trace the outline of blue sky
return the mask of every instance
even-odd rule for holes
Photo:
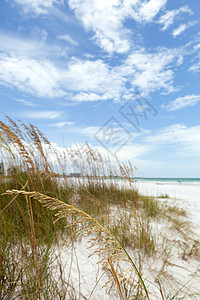
[[[87,142],[103,152],[117,153],[121,160],[130,160],[138,170],[136,175],[158,177],[200,177],[200,27],[199,23],[200,11],[200,1],[169,0],[48,0],[0,0],[0,101],[2,117],[5,113],[14,119],[35,124],[53,142],[59,147],[71,146],[77,143]]]

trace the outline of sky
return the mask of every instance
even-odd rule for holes
[[[34,124],[58,147],[67,147],[86,142],[104,153],[118,156],[121,161],[130,161],[137,169],[136,176],[149,177],[200,177],[200,22],[200,1],[171,0],[10,0],[0,0],[0,94],[1,120],[6,115],[16,120]]]

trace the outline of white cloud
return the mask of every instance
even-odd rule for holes
[[[186,29],[187,29],[197,24],[197,21],[194,21],[190,22],[186,24],[182,24],[177,28],[173,30],[172,34],[175,39],[178,35],[182,34]]]
[[[68,121],[64,121],[62,122],[54,123],[47,126],[51,127],[55,127],[60,128],[65,126],[66,125],[73,125],[76,123]]]
[[[200,70],[200,50],[199,52],[200,48],[200,43],[199,43],[193,47],[194,51],[197,53],[195,59],[194,57],[192,61],[196,60],[194,61],[197,61],[189,68],[189,72],[190,71],[198,73]]]
[[[115,94],[111,93],[107,93],[107,92],[100,94],[90,92],[88,93],[84,92],[80,92],[73,95],[68,95],[68,98],[71,100],[83,102],[81,101],[99,101],[111,99],[112,101],[114,96],[115,98]],[[117,99],[116,97],[114,100],[118,99],[121,96],[116,94]]]
[[[20,38],[15,35],[10,35],[9,31],[8,33],[7,31],[6,33],[0,32],[0,50],[13,53],[13,52],[17,53],[21,53],[25,54],[34,53],[36,50],[38,54],[38,50],[39,44],[29,39],[25,39]],[[15,45],[15,47],[12,46]]]
[[[102,147],[108,151],[113,154],[121,148],[126,144],[126,146],[130,145],[130,141],[136,139],[139,135],[140,137],[141,133],[128,131],[121,127],[118,123],[111,122],[107,125],[98,126],[76,127],[67,128],[66,131],[67,132],[73,133],[82,137],[84,137],[91,142],[94,143],[100,147]],[[139,154],[139,149],[138,151],[138,156]],[[134,154],[137,151],[135,150]],[[143,153],[142,151],[141,154]]]
[[[4,54],[0,54],[0,83],[9,86],[15,87],[28,93],[43,97],[58,97],[65,96],[69,99],[82,101],[83,100],[87,100],[94,101],[102,99],[119,98],[124,87],[123,79],[120,75],[105,64],[102,60],[92,61],[83,61],[75,59],[70,60],[65,69],[64,68],[60,69],[56,67],[50,62],[46,60],[40,61],[27,57],[8,56]]]
[[[175,38],[182,33],[187,29],[187,24],[183,24],[179,25],[176,29],[173,30],[172,34],[174,38]]]
[[[151,0],[149,1],[144,3],[141,8],[139,14],[145,21],[150,22],[153,20],[153,19],[165,5],[167,2],[167,0]]]
[[[95,147],[102,153],[109,153],[113,154],[117,151],[116,153],[118,158],[123,161],[127,161],[133,159],[137,157],[141,157],[151,152],[155,148],[151,145],[145,144],[138,144],[134,142],[136,138],[141,135],[141,133],[135,132],[129,132],[131,138],[128,139],[127,133],[116,124],[116,128],[113,123],[113,127],[117,134],[115,135],[114,131],[109,131],[105,138],[104,134],[102,132],[103,127],[92,126],[83,128],[73,128],[72,130],[92,138],[92,143],[96,140],[95,144],[98,140],[99,145]],[[116,138],[112,142],[112,137]],[[100,145],[99,141],[101,141],[103,145]],[[125,140],[125,146],[123,144]],[[134,143],[131,142],[133,139]]]
[[[39,105],[35,103],[33,103],[33,102],[22,99],[16,99],[16,101],[20,102],[22,105],[30,107],[35,107]]]
[[[54,119],[60,117],[61,113],[62,112],[50,111],[26,111],[28,112],[24,112],[23,115],[24,117],[34,119]]]
[[[198,125],[199,126],[188,127],[182,124],[175,124],[170,126],[163,129],[157,131],[153,134],[148,136],[144,139],[147,142],[151,143],[158,145],[175,145],[179,151],[180,155],[191,155],[191,151],[193,153],[200,154],[200,126]]]
[[[14,0],[17,4],[21,6],[23,11],[25,14],[30,13],[34,13],[35,15],[46,14],[48,13],[49,9],[51,9],[52,8],[54,4],[61,4],[64,2],[61,0]]]
[[[0,57],[0,83],[18,88],[20,90],[40,96],[45,97],[51,97],[62,96],[65,94],[60,88],[59,80],[62,75],[61,73],[54,65],[47,61],[40,62],[30,58],[26,57],[20,57],[4,55],[2,54]]]
[[[75,46],[79,45],[77,44],[79,43],[72,38],[71,37],[71,36],[67,34],[62,34],[64,35],[58,35],[57,38],[65,41],[68,42],[73,45]]]
[[[138,51],[128,56],[126,60],[126,64],[123,71],[124,75],[128,73],[132,77],[131,80],[133,86],[139,86],[143,91],[147,92],[160,89],[164,89],[170,92],[174,90],[172,86],[174,73],[172,67],[180,57],[182,53],[178,53],[175,49],[171,51],[166,49],[164,49],[154,53],[147,53],[143,50]]]
[[[193,65],[189,68],[189,71],[195,72],[199,72],[200,70],[200,61],[199,61]]]
[[[119,98],[119,97],[124,89],[124,79],[115,69],[110,67],[105,63],[101,60],[91,61],[87,60],[83,61],[83,60],[74,59],[69,62],[67,70],[64,77],[65,83],[70,90],[76,92],[76,94],[74,97],[75,100],[90,100],[94,101],[102,99]]]
[[[126,161],[131,160],[136,158],[141,157],[145,155],[150,153],[153,149],[154,148],[150,145],[144,145],[133,143],[135,144],[126,145],[121,148],[117,154],[118,158],[123,161]]]
[[[160,17],[159,21],[158,23],[163,25],[162,31],[163,30],[169,29],[167,28],[174,23],[175,19],[179,14],[184,13],[189,13],[191,15],[193,14],[192,10],[187,6],[183,6],[176,10],[174,10],[168,11]]]
[[[183,97],[180,97],[172,101],[168,104],[166,105],[161,106],[169,111],[173,111],[181,109],[188,106],[193,106],[200,102],[200,95],[187,95]]]
[[[55,44],[53,44],[49,45],[45,40],[45,33],[38,38],[37,33],[31,40],[30,38],[26,38],[16,33],[14,36],[13,33],[7,32],[0,32],[0,53],[2,52],[1,51],[11,55],[28,56],[35,58],[43,58],[51,57],[55,58],[56,54],[60,57],[63,51],[66,51],[66,48],[64,49],[59,46]],[[38,29],[41,30],[42,32],[42,29]]]
[[[127,52],[130,47],[130,43],[127,37],[128,31],[123,28],[122,22],[124,18],[122,9],[123,10],[121,1],[117,0],[112,0],[108,1],[102,0],[101,1],[95,0],[68,0],[70,8],[74,10],[76,17],[81,20],[86,30],[93,30],[95,33],[95,39],[101,48],[105,49],[107,52],[111,52],[115,51],[120,53]]]
[[[65,99],[77,101],[95,101],[112,99],[118,102],[122,97],[127,97],[132,94],[136,86],[141,88],[147,94],[152,91],[163,89],[168,92],[173,91],[173,65],[180,63],[181,51],[163,49],[153,53],[147,53],[143,48],[131,54],[118,66],[112,67],[107,64],[101,59],[95,60],[82,60],[74,58],[70,59],[66,65],[59,68],[47,60],[38,60],[25,56],[7,55],[0,52],[0,84],[7,86],[14,87],[25,92],[33,94],[40,97],[64,97]],[[131,85],[129,90],[125,87],[127,82]]]
[[[175,37],[181,34],[187,29],[197,24],[197,22],[195,21],[191,21],[193,22],[190,22],[186,24],[182,24],[177,28],[174,30],[173,30],[172,34],[174,38],[177,38]]]
[[[189,71],[195,72],[199,72],[200,70],[200,60],[199,62],[193,65],[189,68]]]
[[[197,50],[197,52],[200,48],[200,43],[198,43],[198,44],[194,46],[194,50]]]
[[[148,1],[136,0],[123,0],[125,1],[117,0],[100,0],[68,0],[69,5],[71,9],[75,12],[76,17],[81,21],[85,29],[94,31],[95,34],[94,37],[97,43],[101,48],[110,53],[115,51],[119,53],[124,53],[130,50],[132,43],[130,37],[130,31],[124,27],[123,23],[126,19],[131,18],[138,22],[151,22],[160,10],[166,4],[167,0],[152,0]]]

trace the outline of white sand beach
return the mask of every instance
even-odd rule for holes
[[[148,258],[143,265],[143,277],[150,293],[150,300],[162,299],[157,281],[158,274],[163,275],[162,272],[164,272],[165,281],[160,275],[163,292],[168,299],[200,299],[200,264],[199,260],[192,257],[183,256],[182,249],[184,241],[178,233],[170,231],[165,227],[167,225],[162,223],[156,224],[152,223],[155,232],[159,238],[158,243],[162,243],[167,239],[170,246],[166,250],[167,262],[165,266],[165,271],[163,271],[163,260],[159,260],[159,256]],[[107,279],[105,273],[101,279],[102,271],[96,264],[98,258],[94,256],[88,260],[88,256],[91,254],[87,247],[87,238],[83,237],[81,241],[75,242],[73,250],[66,246],[62,247],[61,254],[62,264],[67,267],[63,269],[66,276],[70,273],[71,278],[74,280],[73,285],[78,294],[80,299],[87,299],[89,298],[94,300],[103,299],[109,300],[118,298],[117,294],[107,294],[105,289],[102,288]],[[161,201],[165,201],[170,204],[176,204],[177,206],[185,209],[187,213],[187,217],[191,223],[193,239],[200,240],[200,184],[196,184],[163,182],[134,182],[133,185],[138,190],[140,194],[156,197]],[[137,260],[131,250],[127,250],[135,262]],[[177,292],[179,297],[181,292],[184,298],[172,298]],[[161,198],[161,196],[167,194],[170,198]],[[96,285],[98,280],[100,282]],[[71,255],[75,253],[77,255]]]
[[[187,213],[187,217],[191,224],[191,228],[194,233],[193,238],[199,241],[200,239],[200,183],[168,182],[158,182],[138,182],[134,183],[140,194],[156,197],[161,197],[166,194],[170,197],[166,199],[158,198],[162,201],[167,201],[167,203],[175,204],[179,207],[184,209]],[[172,247],[171,254],[171,264],[167,268],[172,281],[177,281],[177,285],[182,286],[187,286],[189,291],[191,288],[191,294],[197,294],[192,296],[185,295],[183,299],[200,299],[200,265],[198,260],[191,258],[180,256],[179,247],[182,241],[181,241],[180,237],[169,236],[169,239],[177,239],[177,243]],[[166,228],[160,229],[160,234],[168,236]],[[154,266],[156,269],[160,262],[154,262]],[[155,295],[151,299],[160,299],[160,297]],[[168,287],[170,291],[170,284]],[[190,243],[188,240],[188,245]],[[172,283],[171,287],[174,285]]]
[[[140,194],[157,197],[167,194],[171,202],[177,202],[178,206],[184,208],[188,215],[191,222],[192,222],[194,231],[200,236],[200,183],[170,182],[143,182],[139,182],[133,183],[138,190]]]

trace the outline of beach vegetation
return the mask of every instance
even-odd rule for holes
[[[134,180],[134,170],[130,163],[125,164],[106,154],[102,154],[96,149],[87,144],[59,150],[46,138],[38,128],[31,124],[17,123],[8,117],[6,122],[0,121],[0,142],[2,162],[9,172],[0,175],[0,225],[0,299],[14,298],[33,299],[92,299],[96,292],[97,286],[104,287],[106,295],[112,294],[117,299],[154,299],[152,295],[157,295],[161,300],[164,296],[163,285],[167,287],[168,277],[167,269],[171,262],[173,251],[177,250],[177,241],[174,242],[174,231],[181,241],[186,243],[188,230],[191,231],[186,212],[181,208],[166,201],[152,197],[143,196],[138,193]],[[83,286],[86,279],[82,280],[82,272],[78,260],[77,249],[85,245],[88,262],[94,258],[99,267],[95,284],[88,293]],[[199,241],[191,238],[190,248],[185,249],[184,255],[191,258],[199,259]],[[151,264],[160,260],[160,265],[149,273],[148,268],[152,270]],[[154,280],[159,274],[159,283],[155,292]],[[67,251],[65,264],[62,252]],[[74,263],[78,272],[74,274]],[[187,292],[185,287],[179,294]],[[173,291],[176,287],[168,286]]]
[[[165,194],[161,194],[158,198],[167,199],[169,198],[169,196],[166,192]]]

